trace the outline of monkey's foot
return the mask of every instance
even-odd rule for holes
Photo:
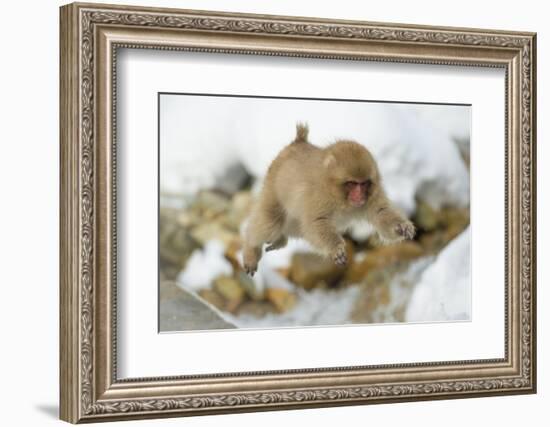
[[[255,276],[253,275],[257,272],[258,262],[255,260],[247,260],[245,257],[243,264],[243,268],[246,273],[251,276]]]
[[[287,245],[288,240],[286,236],[282,236],[276,240],[268,245],[266,248],[266,252],[267,252],[283,248]]]
[[[252,277],[253,277],[257,270],[257,265],[255,266],[249,266],[245,264],[244,267],[244,271],[249,275]]]
[[[243,251],[243,268],[246,273],[252,276],[256,273],[259,261],[261,257],[261,249],[255,248],[245,247]]]
[[[404,221],[397,224],[394,229],[395,233],[399,236],[404,239],[408,239],[410,240],[414,238],[416,231],[415,227],[412,222],[408,221]]]
[[[347,255],[346,248],[344,244],[338,246],[338,247],[335,251],[332,256],[332,258],[335,264],[341,266],[345,266],[347,263]]]

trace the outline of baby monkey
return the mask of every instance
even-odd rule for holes
[[[262,254],[263,244],[267,242],[266,252],[286,247],[288,237],[302,237],[322,254],[329,257],[338,265],[345,265],[347,261],[345,242],[342,235],[354,220],[367,220],[377,231],[383,241],[394,242],[415,237],[415,227],[389,200],[382,186],[380,174],[374,158],[366,148],[354,141],[340,140],[324,148],[320,148],[308,142],[308,126],[299,123],[294,141],[284,148],[270,165],[257,203],[252,210],[244,237],[243,262],[245,271],[252,276],[255,272]]]

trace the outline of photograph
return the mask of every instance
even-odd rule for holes
[[[235,94],[159,93],[158,98],[159,199],[158,227],[159,281],[159,332],[408,323],[471,321],[470,159],[471,105],[400,102],[379,100],[300,98]]]
[[[537,106],[537,36],[534,23],[507,20],[520,16],[509,11],[472,14],[397,16],[395,6],[382,13],[355,6],[342,15],[311,7],[270,9],[223,6],[223,11],[109,4],[74,3],[62,6],[50,21],[59,26],[58,49],[42,49],[59,70],[59,149],[54,151],[59,165],[59,262],[47,263],[59,268],[59,302],[41,306],[58,308],[59,357],[42,371],[58,373],[59,418],[70,423],[99,422],[239,413],[277,411],[394,403],[391,413],[431,400],[448,408],[442,400],[537,393],[537,317],[545,312],[537,309],[537,242]],[[11,187],[26,200],[31,200],[18,184]]]

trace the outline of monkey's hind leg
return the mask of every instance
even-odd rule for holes
[[[257,271],[257,267],[262,255],[262,248],[264,243],[270,242],[269,250],[286,245],[286,239],[282,234],[282,230],[285,218],[284,211],[277,201],[270,198],[262,197],[250,216],[250,220],[246,231],[243,252],[243,267],[248,274],[253,275]]]
[[[283,235],[281,235],[278,239],[272,242],[269,242],[269,244],[266,248],[266,252],[267,252],[279,249],[286,247],[288,240],[287,236]]]

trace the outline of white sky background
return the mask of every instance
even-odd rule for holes
[[[160,94],[160,186],[162,192],[191,195],[199,189],[212,187],[227,166],[241,161],[252,175],[261,178],[278,152],[294,138],[296,122],[308,122],[310,129],[310,141],[322,147],[340,138],[353,139],[369,148],[378,161],[388,193],[407,212],[414,210],[414,195],[426,187],[430,187],[427,197],[434,205],[443,204],[469,205],[469,176],[452,138],[470,139],[470,106],[463,106],[308,100],[199,96],[172,94]]]

